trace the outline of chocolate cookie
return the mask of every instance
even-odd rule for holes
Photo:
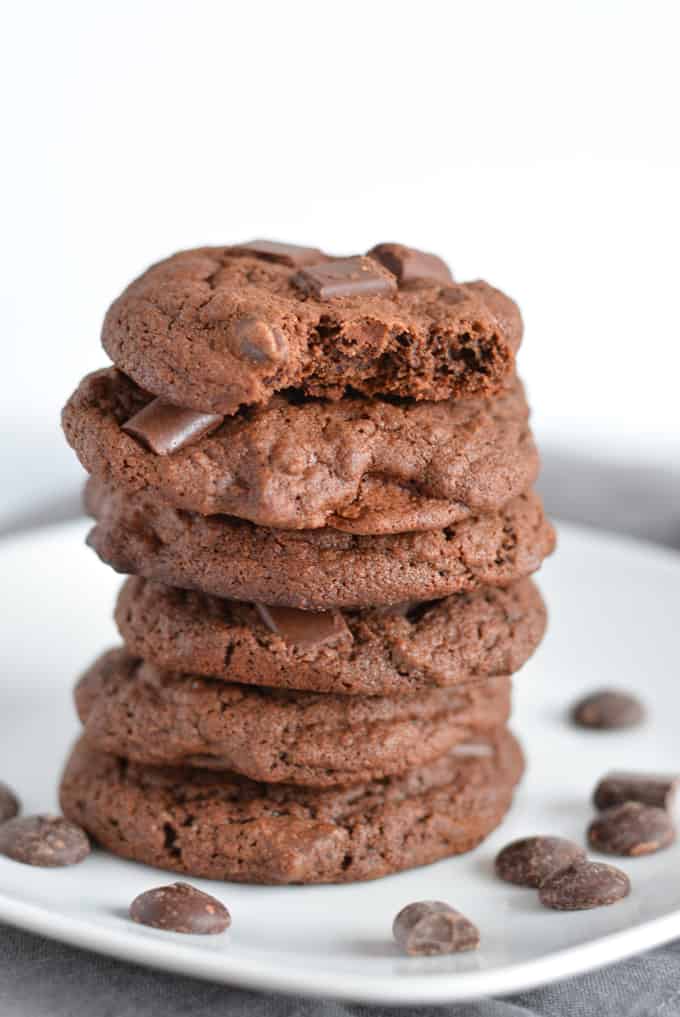
[[[193,766],[233,771],[257,780],[319,787],[354,784],[402,772],[437,758],[458,743],[506,723],[510,708],[510,681],[503,677],[462,690],[438,689],[395,699],[298,692],[234,684],[188,674],[181,675],[164,672],[130,655],[122,648],[103,654],[81,678],[74,694],[86,741],[93,748],[151,765]]]
[[[87,830],[104,847],[123,857],[193,876],[254,883],[327,883],[372,879],[470,850],[498,825],[510,805],[513,789],[522,774],[523,760],[519,745],[511,734],[504,730],[487,740],[458,746],[436,761],[403,775],[344,789],[314,789],[251,782],[248,778],[206,770],[151,768],[89,749],[83,740],[76,745],[62,778],[60,799],[64,814]]]
[[[282,618],[274,608],[273,625],[267,623],[256,606],[170,587],[134,576],[121,588],[115,614],[119,630],[131,652],[168,671],[188,671],[241,683],[333,693],[373,695],[402,695],[437,686],[450,687],[517,672],[537,648],[546,627],[546,610],[539,591],[531,580],[521,580],[506,589],[487,588],[470,594],[457,594],[439,601],[405,604],[393,609],[367,609],[320,614],[286,609]]]
[[[216,429],[170,454],[157,454],[123,429],[124,424],[149,405],[151,397],[114,368],[87,375],[62,413],[65,433],[87,471],[129,491],[156,492],[166,503],[203,514],[227,513],[262,525],[292,530],[329,526],[356,533],[378,533],[441,528],[476,511],[493,512],[531,486],[538,472],[538,454],[528,426],[528,408],[520,382],[494,399],[481,398],[435,403],[393,403],[356,397],[334,402],[307,400],[301,403],[277,396],[264,407],[228,418]],[[166,441],[175,433],[171,426],[162,430]]]
[[[554,546],[554,531],[544,515],[540,498],[533,492],[513,500],[499,513],[476,516],[439,531],[372,536],[349,534],[332,529],[287,531],[264,528],[227,516],[204,517],[169,507],[150,494],[130,496],[91,478],[86,487],[86,508],[98,520],[87,541],[101,559],[120,572],[136,574],[172,585],[236,599],[286,605],[310,610],[392,604],[410,600],[426,600],[489,586],[505,586],[535,571]]]
[[[438,400],[497,391],[512,369],[522,334],[521,316],[513,301],[483,281],[458,285],[421,261],[420,278],[412,271],[389,270],[379,250],[372,257],[330,258],[318,250],[262,241],[238,246],[203,248],[179,253],[149,268],[113,303],[103,324],[102,343],[116,366],[150,392],[177,405],[204,412],[234,414],[242,405],[266,403],[274,393],[294,387],[309,395],[338,399],[351,389],[369,396],[382,395]]]

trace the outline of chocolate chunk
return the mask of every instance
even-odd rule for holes
[[[596,808],[602,810],[630,801],[634,801],[668,810],[672,807],[680,779],[678,774],[668,775],[625,772],[612,772],[605,775],[598,784],[594,792],[593,801]]]
[[[148,890],[135,898],[130,905],[130,916],[135,922],[163,930],[189,934],[217,934],[226,930],[232,924],[229,912],[219,900],[183,882],[177,882],[172,884]]]
[[[393,274],[385,269],[372,258],[359,256],[351,258],[340,259],[307,267],[293,277],[292,282],[300,289],[322,300],[374,293],[387,293],[397,290],[396,281]]]
[[[214,431],[222,424],[224,417],[216,414],[202,413],[175,406],[160,398],[156,398],[122,425],[122,429],[158,455],[168,455],[185,447]]]
[[[316,248],[302,246],[261,239],[257,239],[252,241],[237,245],[231,249],[234,253],[249,252],[256,256],[268,261],[274,262],[296,268],[311,264],[315,264],[323,260],[325,256],[323,252]]]
[[[83,860],[90,852],[90,844],[87,836],[81,828],[59,816],[41,815],[33,815],[28,817],[12,819],[0,825],[0,853],[25,864],[44,867],[57,867],[75,864]]]
[[[264,363],[284,360],[287,353],[287,344],[285,338],[279,329],[254,316],[246,316],[235,321],[231,327],[228,339],[229,347],[234,354],[256,363]]]
[[[375,246],[368,252],[368,256],[375,259],[396,276],[400,284],[404,284],[414,281],[424,279],[442,283],[449,283],[454,280],[448,266],[442,259],[435,255],[395,243],[382,243]]]
[[[317,612],[300,610],[295,608],[268,606],[257,602],[256,607],[263,621],[272,632],[282,637],[286,642],[293,643],[302,648],[310,648],[334,642],[344,635],[350,632],[341,614],[336,611]]]
[[[433,955],[446,954],[476,949],[479,945],[479,932],[475,925],[464,916],[444,902],[436,901],[424,901],[410,904],[402,909],[397,915],[393,924],[393,935],[398,945],[409,955]]]
[[[496,873],[501,879],[514,884],[530,887],[540,887],[544,881],[558,871],[586,858],[586,854],[583,848],[568,839],[554,836],[534,836],[515,841],[507,845],[496,857],[495,864]]]
[[[644,719],[645,713],[642,704],[634,696],[615,690],[601,690],[587,696],[581,700],[573,707],[571,716],[574,723],[583,727],[599,729],[615,729],[639,725]]]
[[[546,907],[564,911],[584,910],[615,903],[630,893],[630,881],[624,872],[608,864],[582,860],[550,876],[539,888],[539,898]]]
[[[628,801],[607,809],[591,823],[588,829],[588,841],[592,848],[604,853],[626,856],[637,856],[649,854],[664,849],[675,841],[675,830],[668,813],[665,809],[647,805],[633,801]]]

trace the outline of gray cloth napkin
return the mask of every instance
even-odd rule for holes
[[[0,926],[0,1017],[222,1017],[228,1013],[246,1017],[378,1017],[408,1013],[424,1017],[448,1013],[453,1017],[518,1017],[535,1014],[556,1017],[673,1017],[680,1014],[680,941],[599,971],[501,1000],[485,1000],[446,1007],[400,1008],[371,1007],[254,993],[154,971],[94,955],[4,926]],[[562,518],[653,540],[680,548],[680,474],[674,472],[614,467],[549,451],[544,457],[544,470],[540,486],[549,512]]]

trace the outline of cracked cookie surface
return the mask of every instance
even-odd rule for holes
[[[122,425],[151,402],[151,397],[115,368],[87,375],[69,401],[62,416],[67,437],[87,471],[131,492],[155,492],[170,505],[204,514],[226,513],[266,526],[290,529],[330,527],[357,533],[389,533],[442,528],[475,512],[493,512],[531,486],[538,473],[538,455],[528,424],[528,408],[521,383],[517,380],[495,397],[433,403],[394,403],[357,397],[334,402],[274,397],[266,406],[226,418],[219,429],[171,455],[157,455],[123,430]]]
[[[471,850],[499,824],[509,807],[524,766],[520,746],[510,732],[502,729],[494,735],[459,745],[436,761],[401,775],[342,789],[316,789],[257,783],[230,773],[142,766],[89,748],[83,740],[76,744],[61,781],[60,800],[64,815],[81,826],[105,848],[125,858],[197,877],[266,884],[327,883],[372,879]]]
[[[86,508],[96,520],[87,542],[115,571],[139,575],[171,585],[235,599],[314,610],[396,604],[412,600],[429,600],[488,586],[506,586],[533,573],[555,546],[555,532],[545,516],[540,498],[533,492],[514,499],[498,513],[474,516],[443,530],[374,536],[350,534],[332,529],[287,531],[265,528],[228,516],[205,517],[163,505],[155,497],[140,495],[129,496],[91,478],[86,485]]]
[[[355,259],[390,283],[379,291],[327,297],[300,285],[300,275],[310,271],[310,260],[331,268],[341,262],[317,251],[302,258],[239,245],[186,250],[154,265],[131,284],[109,309],[102,328],[102,344],[114,363],[144,389],[175,404],[200,411],[233,415],[242,405],[265,404],[275,393],[293,387],[309,395],[338,399],[351,389],[369,396],[385,395],[432,400],[496,392],[511,372],[522,335],[522,321],[516,303],[483,281],[460,284],[440,278],[399,279],[377,261],[369,258]]]
[[[337,639],[302,644],[268,628],[254,605],[171,587],[139,577],[128,578],[120,592],[115,614],[118,629],[131,652],[169,671],[188,671],[236,682],[332,693],[368,695],[403,695],[431,688],[470,684],[489,677],[516,673],[536,649],[546,628],[546,609],[538,589],[530,579],[521,580],[506,589],[489,588],[436,601],[405,605],[396,611],[370,608],[343,611]]]
[[[83,675],[75,688],[75,700],[87,743],[93,748],[144,764],[198,767],[237,772],[255,780],[318,787],[348,785],[399,773],[437,758],[455,745],[506,723],[510,708],[510,679],[493,679],[463,690],[431,689],[420,694],[393,698],[298,692],[235,684],[189,674],[166,673],[118,648],[103,655]]]

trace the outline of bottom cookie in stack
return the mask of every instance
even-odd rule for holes
[[[519,745],[505,727],[510,711],[511,679],[502,676],[452,687],[431,687],[399,696],[330,694],[238,684],[219,678],[167,672],[120,647],[100,657],[76,684],[75,700],[84,731],[66,767],[60,790],[63,813],[84,828],[103,846],[125,857],[195,876],[261,883],[328,882],[370,879],[472,849],[503,819],[524,766]]]
[[[456,745],[440,758],[402,774],[341,788],[322,789],[258,782],[230,772],[203,769],[156,767],[135,763],[91,748],[83,738],[74,749],[63,776],[60,795],[63,814],[86,829],[102,846],[128,859],[198,877],[266,884],[347,882],[372,879],[471,850],[503,820],[524,767],[520,744],[503,726],[494,732]]]

